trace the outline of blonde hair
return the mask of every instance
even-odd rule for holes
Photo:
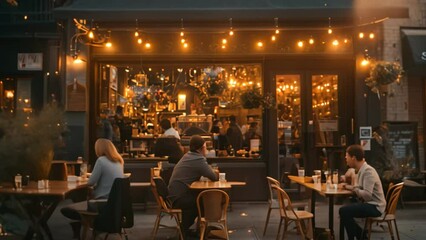
[[[124,162],[124,161],[120,154],[117,151],[115,147],[111,141],[107,139],[103,138],[99,138],[95,143],[95,150],[96,154],[98,157],[103,156],[107,157],[110,161],[114,162],[118,162],[122,164],[123,166]]]

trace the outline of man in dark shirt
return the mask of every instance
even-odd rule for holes
[[[243,145],[243,136],[240,128],[236,121],[236,117],[232,115],[229,117],[230,123],[230,125],[228,129],[226,134],[228,138],[229,142],[229,144],[233,147],[235,151],[242,149]]]
[[[184,155],[174,168],[168,187],[169,191],[169,198],[172,202],[174,208],[178,208],[182,210],[182,227],[184,234],[189,235],[189,230],[198,214],[198,211],[196,205],[196,201],[197,193],[188,188],[194,182],[200,179],[201,176],[207,177],[211,180],[216,181],[218,180],[218,172],[216,172],[209,166],[205,157],[207,149],[204,139],[198,135],[193,135],[190,140],[190,151]]]

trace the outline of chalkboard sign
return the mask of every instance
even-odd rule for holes
[[[417,132],[417,122],[384,122],[388,127],[389,132],[388,133],[389,141],[392,146],[394,161],[396,163],[402,168],[409,169],[418,169],[419,167],[418,149]]]

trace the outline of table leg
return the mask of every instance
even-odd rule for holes
[[[334,230],[334,197],[335,196],[331,195],[329,197],[329,227],[332,239],[335,239]]]
[[[314,232],[315,230],[315,211],[316,197],[316,193],[315,191],[311,190],[311,212],[314,216],[313,220],[312,221],[312,228]]]
[[[48,220],[52,214],[60,200],[51,198],[52,199],[27,198],[23,199],[17,198],[19,204],[31,222],[31,225],[27,231],[24,239],[33,239],[33,235],[36,234],[36,239],[44,239],[43,230],[49,240],[53,240],[53,237],[47,223]],[[25,202],[27,200],[30,202]]]

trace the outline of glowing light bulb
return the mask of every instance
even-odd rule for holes
[[[151,44],[150,43],[146,43],[145,46],[145,48],[149,49],[150,47],[151,49]]]
[[[332,34],[333,31],[330,27],[328,30],[328,34]]]
[[[225,39],[222,39],[222,44],[227,44],[227,39],[223,38]]]
[[[138,38],[137,42],[139,43],[137,44],[142,44],[142,42],[143,42],[141,38]]]
[[[314,39],[312,38],[309,39],[309,44],[312,44],[310,45],[314,44]]]
[[[185,42],[183,45],[184,48],[187,48],[188,47],[188,43]]]
[[[104,45],[108,48],[111,48],[112,47],[112,43],[109,41]]]
[[[298,47],[303,47],[304,45],[303,41],[298,41],[298,44],[297,42]]]
[[[263,47],[263,42],[259,41],[257,43],[258,48],[259,47]]]
[[[140,36],[139,35],[138,31],[135,31],[134,36],[136,37]]]
[[[234,31],[232,30],[230,30],[229,33],[230,36],[233,36],[234,35]]]
[[[182,45],[184,43],[185,43],[186,40],[183,38],[181,40]]]
[[[276,29],[275,32],[275,34],[279,34],[280,33],[279,29]]]
[[[182,37],[185,35],[183,31],[181,31],[180,34],[181,38]]]
[[[370,63],[369,60],[365,59],[364,59],[361,61],[361,65],[364,66],[370,65],[368,64]]]
[[[224,49],[227,47],[224,45],[222,45],[221,48]]]
[[[339,41],[338,40],[335,40],[331,43],[335,46],[338,46],[339,45]]]
[[[375,34],[374,33],[370,33],[369,36],[370,39],[374,39],[375,38]]]
[[[364,33],[362,32],[359,33],[359,37],[360,39],[364,38]]]
[[[94,34],[93,31],[90,31],[88,35],[89,38],[92,39],[94,38]]]

